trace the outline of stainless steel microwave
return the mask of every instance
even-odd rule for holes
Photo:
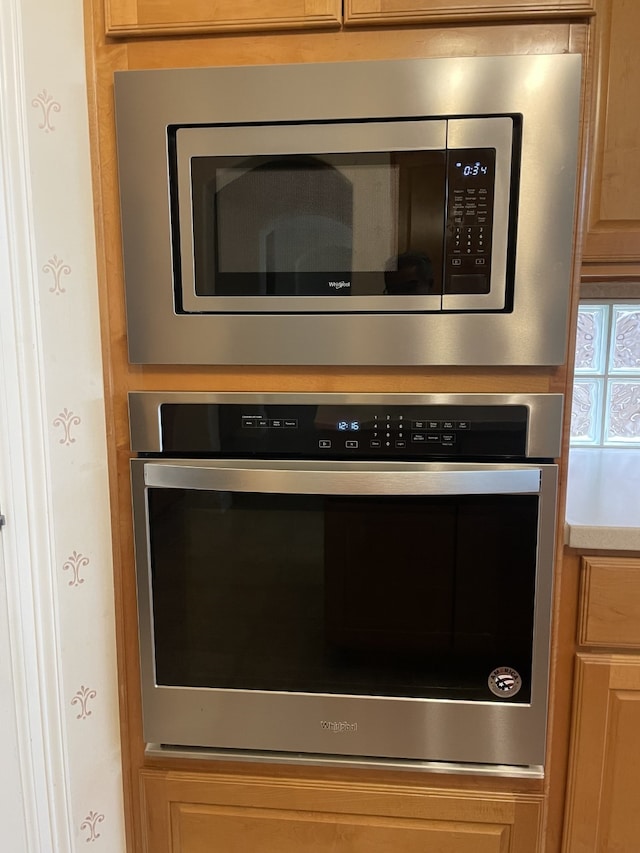
[[[115,90],[129,349],[133,363],[484,365],[541,365],[565,361],[567,313],[571,279],[580,83],[580,56],[557,55],[308,64],[289,66],[180,69],[116,72]]]

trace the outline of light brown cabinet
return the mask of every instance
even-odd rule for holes
[[[188,0],[104,0],[106,33],[112,37],[171,35],[224,32],[259,32],[279,30],[334,29],[344,26],[358,26],[433,23],[461,23],[498,20],[502,21],[581,17],[593,14],[596,0],[343,0],[285,0],[267,0],[258,4],[253,0]]]
[[[592,123],[586,232],[583,250],[584,273],[596,278],[602,273],[609,277],[627,277],[640,275],[640,114],[637,106],[640,83],[640,52],[637,47],[640,30],[640,4],[635,0],[597,0],[597,14],[594,26],[594,74],[592,98]],[[590,270],[589,265],[607,265],[616,264],[616,270]]]
[[[327,29],[340,27],[342,19],[342,0],[266,0],[259,2],[252,0],[218,0],[214,3],[209,0],[105,0],[105,17],[106,31],[109,36],[161,35],[244,31],[261,31],[323,28]]]
[[[425,22],[473,22],[478,21],[526,19],[532,21],[539,18],[581,16],[593,14],[595,0],[345,0],[344,25],[397,24],[411,24]]]
[[[141,774],[146,817],[146,853],[207,853],[213,849],[233,853],[258,850],[262,853],[385,853],[395,850],[412,853],[438,849],[439,853],[539,853],[543,795],[512,795],[483,792],[471,793],[445,789],[431,789],[405,784],[398,788],[381,784],[276,778],[229,776],[212,774],[171,773],[147,770]]]
[[[578,654],[575,687],[573,733],[565,821],[563,853],[600,853],[637,850],[640,836],[640,810],[637,805],[640,788],[640,631],[638,617],[640,613],[640,558],[584,558],[582,570],[582,608],[579,631],[579,643],[600,646],[602,650],[583,651]]]

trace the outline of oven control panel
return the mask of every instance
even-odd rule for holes
[[[176,403],[161,405],[162,452],[177,455],[256,457],[266,458],[363,459],[500,458],[525,456],[528,409],[524,406],[463,406],[447,405],[413,406],[325,405],[269,405]]]

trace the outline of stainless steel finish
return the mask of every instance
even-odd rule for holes
[[[256,763],[285,764],[372,769],[412,771],[493,777],[544,779],[544,768],[540,765],[512,765],[453,762],[445,762],[363,758],[355,756],[346,757],[308,754],[294,754],[236,750],[217,750],[213,749],[169,747],[156,743],[150,743],[145,746],[145,754],[152,758],[174,758],[206,760],[230,760]]]
[[[243,760],[373,767],[390,767],[519,776],[540,776],[544,764],[558,466],[550,463],[482,464],[473,463],[290,461],[137,459],[131,462],[134,511],[144,729],[145,740],[150,744],[178,744],[169,754],[190,754],[189,747],[208,747],[198,756],[236,758]],[[467,702],[429,699],[167,687],[155,684],[151,579],[146,494],[149,487],[343,494],[471,494],[491,490],[509,494],[538,494],[539,505],[531,703]],[[529,413],[528,457],[542,459],[558,456],[562,419],[562,395],[490,394],[221,394],[141,392],[129,395],[133,450],[153,452],[161,450],[159,427],[161,403],[243,403],[250,410],[268,404],[463,405],[525,405]]]
[[[140,363],[470,365],[554,365],[566,359],[568,303],[571,276],[581,65],[579,55],[522,56],[309,64],[279,66],[116,72],[115,80],[130,359]],[[517,244],[514,305],[511,313],[419,314],[413,303],[403,302],[407,313],[292,314],[176,315],[174,311],[167,169],[166,125],[171,124],[276,124],[280,122],[334,122],[404,118],[480,116],[523,114],[522,169],[517,212]],[[358,147],[366,147],[368,130],[363,128]]]
[[[329,495],[388,495],[533,494],[539,492],[541,471],[538,467],[513,465],[413,463],[395,463],[377,462],[373,468],[371,462],[281,462],[208,460],[196,461],[177,460],[172,462],[164,460],[156,463],[145,462],[145,485],[152,487],[242,492]]]
[[[538,546],[534,624],[535,624],[531,704],[506,704],[363,696],[166,687],[155,685],[153,625],[145,491],[145,467],[165,464],[136,459],[131,462],[135,528],[144,735],[145,741],[232,749],[242,743],[243,750],[321,754],[488,764],[537,765],[544,764],[548,679],[548,669],[557,482],[557,465],[534,466],[540,472]],[[337,730],[323,726],[323,721],[336,721]]]
[[[231,403],[253,405],[288,405],[311,404],[321,406],[361,404],[366,405],[514,405],[525,406],[528,410],[526,458],[554,459],[559,457],[563,406],[563,394],[387,394],[365,393],[354,394],[344,393],[309,394],[303,393],[222,393],[187,392],[131,392],[129,396],[130,434],[131,447],[134,452],[162,452],[160,424],[160,407],[165,403]]]
[[[438,310],[441,306],[450,310],[503,308],[505,303],[507,242],[512,134],[512,120],[505,118],[486,118],[394,123],[367,123],[365,142],[362,126],[353,124],[303,125],[295,130],[295,146],[292,145],[292,132],[289,126],[188,128],[177,132],[177,153],[179,174],[180,242],[184,306],[188,311],[200,311],[336,311],[335,297],[196,297],[193,252],[193,217],[190,174],[190,158],[215,151],[217,155],[241,157],[258,151],[262,154],[311,153],[337,153],[355,151],[443,150],[447,146],[451,148],[491,147],[496,149],[496,184],[494,194],[494,237],[492,251],[492,288],[490,293],[411,297],[369,296],[349,296],[349,311],[397,311]]]

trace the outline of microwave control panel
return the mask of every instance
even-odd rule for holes
[[[178,404],[161,405],[162,453],[180,456],[258,458],[369,459],[414,459],[453,458],[499,459],[524,457],[527,432],[527,408],[523,406],[427,406],[305,405]]]
[[[444,293],[458,294],[467,293],[489,293],[491,278],[491,255],[496,149],[474,149],[452,150],[448,152],[448,189],[444,284]]]

